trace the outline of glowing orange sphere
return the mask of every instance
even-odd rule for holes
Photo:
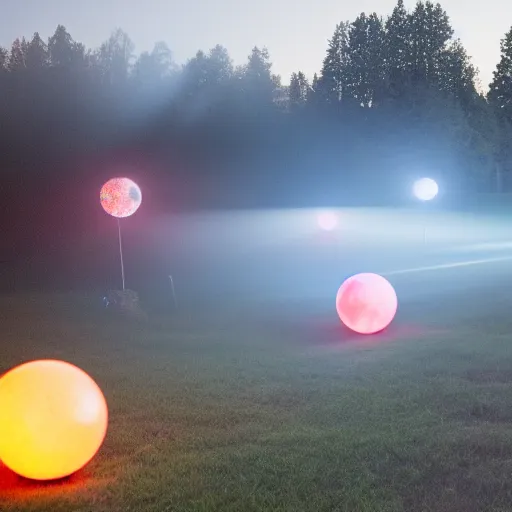
[[[104,184],[100,192],[100,201],[103,208],[107,213],[117,218],[122,218],[130,216],[135,213],[141,204],[142,196],[139,186],[134,182],[127,178],[112,178]]]
[[[336,300],[336,308],[341,321],[350,329],[361,334],[373,334],[386,328],[392,321],[396,313],[398,304],[396,292],[390,283],[382,276],[370,273],[361,273],[348,278],[339,289]]]
[[[51,480],[68,476],[85,466],[96,454],[103,442],[107,431],[108,411],[105,399],[99,387],[84,371],[66,362],[53,360],[40,360],[23,364],[11,370],[0,378],[0,460],[10,469],[21,476],[36,480]]]

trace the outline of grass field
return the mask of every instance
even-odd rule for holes
[[[477,296],[464,290],[443,296],[443,301],[412,300],[403,306],[391,330],[379,336],[361,339],[345,333],[331,309],[301,304],[284,308],[229,308],[138,324],[105,317],[92,297],[62,296],[4,297],[0,302],[0,371],[35,358],[61,358],[80,366],[92,376],[104,390],[110,409],[109,434],[99,454],[84,470],[66,481],[44,485],[23,481],[0,466],[0,511],[44,512],[213,511],[340,512],[512,511],[512,318],[506,282]]]

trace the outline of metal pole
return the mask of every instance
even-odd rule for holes
[[[176,297],[174,284],[173,280],[172,275],[169,275],[169,279],[170,279],[172,293],[174,304],[175,309],[177,309],[177,301]]]
[[[119,218],[117,219],[118,223],[118,233],[119,243],[120,259],[121,265],[122,285],[122,290],[125,291],[125,283],[124,266],[123,257],[122,244],[121,231],[120,220]]]

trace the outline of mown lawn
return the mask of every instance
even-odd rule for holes
[[[82,367],[98,382],[106,396],[110,411],[109,433],[102,449],[90,465],[67,481],[44,485],[28,483],[0,467],[0,511],[75,512],[183,511],[368,512],[479,512],[512,510],[512,318],[506,286],[478,299],[465,292],[429,306],[428,315],[421,301],[404,306],[392,328],[384,335],[362,339],[344,333],[331,311],[300,306],[255,314],[242,308],[192,315],[188,313],[140,324],[105,317],[97,306],[97,297],[59,296],[5,297],[0,300],[0,371],[35,358],[61,358]]]

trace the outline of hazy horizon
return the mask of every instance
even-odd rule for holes
[[[326,0],[301,7],[292,0],[260,0],[257,4],[245,5],[233,0],[220,0],[214,4],[205,0],[192,0],[183,4],[175,1],[147,0],[143,3],[132,0],[91,0],[86,4],[73,4],[66,0],[3,0],[3,14],[0,20],[0,45],[8,48],[16,37],[31,37],[37,30],[45,41],[54,31],[58,24],[64,25],[74,38],[89,47],[96,48],[118,27],[126,31],[134,42],[136,55],[151,48],[156,41],[164,41],[169,45],[177,62],[182,65],[199,50],[207,50],[219,43],[225,46],[236,64],[244,63],[253,46],[267,47],[270,52],[274,73],[281,75],[284,83],[288,83],[292,72],[302,70],[309,77],[320,70],[327,46],[336,24],[343,20],[352,20],[362,12],[376,12],[384,17],[390,14],[397,0],[362,0],[356,4],[341,0]],[[489,0],[485,3],[469,2],[465,0],[444,0],[441,4],[448,14],[457,37],[461,39],[474,64],[480,71],[479,80],[483,89],[487,88],[499,58],[501,40],[512,25],[512,2],[504,6],[502,0]],[[411,10],[416,2],[408,0],[405,5]]]

